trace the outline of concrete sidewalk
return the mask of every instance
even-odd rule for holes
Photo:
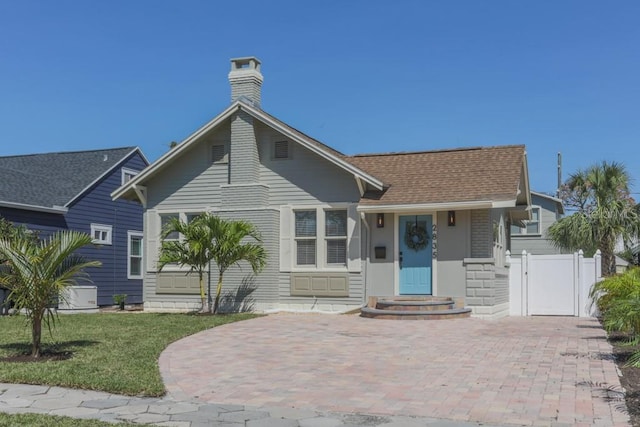
[[[476,427],[481,424],[449,421],[430,418],[391,416],[373,416],[358,414],[333,414],[287,408],[253,408],[240,405],[208,404],[196,401],[177,401],[169,399],[140,398],[97,392],[42,386],[7,384],[0,384],[0,412],[11,413],[34,413],[96,419],[108,422],[116,422],[123,421],[175,427],[225,426],[230,427],[320,427],[357,426],[392,427]]]
[[[196,399],[206,402],[250,405],[254,407],[287,407],[324,412],[376,414],[382,416],[402,415],[501,425],[568,426],[627,426],[629,417],[616,407],[622,403],[608,400],[606,394],[611,387],[621,391],[617,370],[606,335],[597,320],[571,317],[513,317],[492,321],[471,318],[433,321],[405,321],[370,319],[346,315],[278,314],[222,326],[199,333],[170,345],[160,356],[160,369],[170,397],[180,400]]]

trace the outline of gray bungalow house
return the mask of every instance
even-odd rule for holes
[[[259,310],[344,311],[365,305],[369,296],[430,295],[462,298],[476,316],[495,317],[509,314],[508,269],[504,264],[509,224],[529,219],[530,197],[525,146],[481,147],[411,153],[391,153],[347,156],[304,134],[261,109],[261,62],[252,57],[233,59],[229,79],[231,86],[231,105],[111,195],[115,199],[140,200],[144,207],[144,234],[147,247],[144,280],[145,310],[185,310],[199,308],[198,279],[177,268],[156,269],[161,226],[171,217],[189,218],[206,210],[226,218],[249,220],[259,227],[268,253],[267,269],[256,278],[249,277],[250,269],[245,266],[226,274],[225,291],[233,293],[242,285],[254,287],[254,307]]]
[[[102,261],[102,267],[86,269],[97,289],[97,305],[112,305],[114,294],[128,294],[127,303],[142,303],[142,205],[136,201],[122,200],[112,201],[110,193],[131,179],[148,165],[147,160],[138,147],[117,148],[83,151],[43,153],[0,157],[0,217],[38,232],[39,237],[45,237],[59,230],[77,230],[93,235],[94,244],[79,250],[80,254],[88,259]]]
[[[541,255],[558,254],[562,252],[545,236],[549,227],[564,215],[564,207],[561,199],[542,193],[531,191],[531,219],[521,224],[512,224],[510,228],[511,252],[512,256],[520,256],[523,250],[535,255]]]

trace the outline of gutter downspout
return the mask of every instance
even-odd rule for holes
[[[363,278],[364,282],[363,293],[363,298],[362,307],[367,306],[368,294],[367,290],[368,286],[368,275],[369,253],[369,249],[370,227],[366,219],[366,215],[364,212],[360,212],[361,220],[365,227],[366,231],[366,238],[364,239],[365,247],[365,264],[363,270]]]

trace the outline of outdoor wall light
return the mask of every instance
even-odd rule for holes
[[[456,224],[455,211],[451,210],[452,211],[448,211],[448,226],[455,226]]]
[[[376,224],[378,228],[383,228],[384,226],[384,213],[378,213],[377,215]]]

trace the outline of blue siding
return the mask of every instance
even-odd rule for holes
[[[71,206],[65,215],[59,215],[11,209],[0,208],[0,215],[17,224],[23,224],[32,229],[40,231],[43,236],[60,229],[73,229],[89,233],[92,222],[112,226],[112,245],[103,245],[89,246],[81,250],[80,254],[88,259],[98,260],[102,262],[102,267],[87,269],[93,282],[98,288],[98,305],[112,305],[114,294],[128,294],[127,303],[142,303],[142,279],[127,279],[127,231],[143,231],[143,210],[140,203],[123,200],[111,201],[110,193],[121,185],[121,167],[139,171],[145,168],[146,164],[140,155],[136,153],[87,191]]]
[[[40,237],[46,237],[58,230],[67,228],[66,220],[63,214],[57,214],[40,212],[0,207],[0,217],[2,217],[16,225],[23,225],[30,229],[38,232]]]
[[[110,193],[121,185],[121,167],[134,170],[142,170],[146,165],[137,153],[98,183],[70,207],[66,217],[69,228],[90,233],[91,223],[103,224],[112,226],[112,245],[99,245],[83,248],[80,253],[87,258],[102,261],[102,267],[87,269],[94,283],[98,288],[98,305],[108,305],[113,304],[113,294],[128,294],[127,303],[142,303],[142,279],[127,279],[127,231],[143,231],[143,210],[140,203],[123,200],[111,201]]]

